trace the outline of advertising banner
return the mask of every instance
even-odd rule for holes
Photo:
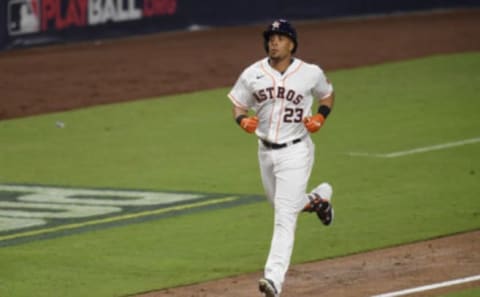
[[[0,47],[17,47],[62,41],[68,41],[98,38],[143,32],[166,30],[177,28],[182,21],[178,14],[178,0],[172,0],[4,0],[2,5],[4,10],[0,19],[3,33],[0,38]],[[157,22],[148,22],[155,18]]]
[[[347,0],[325,1],[297,0],[265,0],[261,1],[251,0],[235,1],[213,0],[53,0],[0,0],[0,50],[42,44],[97,39],[172,30],[184,30],[192,26],[215,26],[238,25],[267,21],[281,17],[292,19],[315,19],[331,17],[400,12],[441,8],[480,6],[480,0],[395,0],[391,1],[377,0]]]

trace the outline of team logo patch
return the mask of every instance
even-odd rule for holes
[[[260,196],[247,196],[195,193],[161,192],[131,190],[90,189],[23,185],[0,185],[0,246],[12,245],[39,239],[51,238],[90,230],[127,224],[187,213],[188,212],[204,210],[221,207],[230,207],[234,205],[249,203],[260,200]]]

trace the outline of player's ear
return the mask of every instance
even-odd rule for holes
[[[290,40],[289,47],[290,52],[292,52],[294,47],[294,45],[293,41]]]

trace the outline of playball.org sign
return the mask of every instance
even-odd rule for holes
[[[118,23],[143,19],[156,16],[173,15],[177,12],[177,0],[8,0],[7,21],[8,32],[10,36],[42,32],[53,30],[57,31],[76,27],[78,28],[91,26],[95,26],[108,23]]]

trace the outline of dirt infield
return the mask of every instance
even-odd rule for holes
[[[0,53],[0,120],[103,104],[232,85],[242,69],[247,65],[260,58],[263,53],[261,38],[262,26],[226,28],[194,32],[175,32],[118,40],[101,41],[22,50]],[[468,10],[366,18],[296,23],[299,34],[299,56],[308,61],[319,64],[328,71],[438,54],[480,50],[480,10]],[[341,258],[293,266],[289,273],[283,297],[324,296],[335,297],[366,296],[480,274],[480,231]],[[141,296],[211,297],[222,296],[246,297],[259,295],[256,288],[256,279],[261,275],[257,273],[190,286],[149,293]],[[442,292],[470,286],[480,286],[479,281],[467,284],[409,296],[437,296]]]
[[[289,272],[282,297],[310,297],[314,296],[345,297],[363,297],[421,286],[480,274],[480,231],[402,246],[379,250],[346,257],[292,266]],[[136,297],[222,297],[229,296],[236,297],[259,296],[256,285],[256,280],[261,277],[261,272],[200,284],[171,289],[139,295]],[[454,290],[458,290],[480,285],[480,281],[409,295],[417,297],[422,296],[437,296]]]
[[[0,120],[10,118],[129,100],[232,85],[243,68],[263,56],[263,46],[260,33],[266,25],[259,26],[228,28],[194,32],[167,33],[120,40],[101,41],[0,53]],[[327,71],[437,54],[480,50],[480,10],[444,12],[400,16],[296,23],[299,34],[299,45],[298,54],[305,60],[319,64]]]

